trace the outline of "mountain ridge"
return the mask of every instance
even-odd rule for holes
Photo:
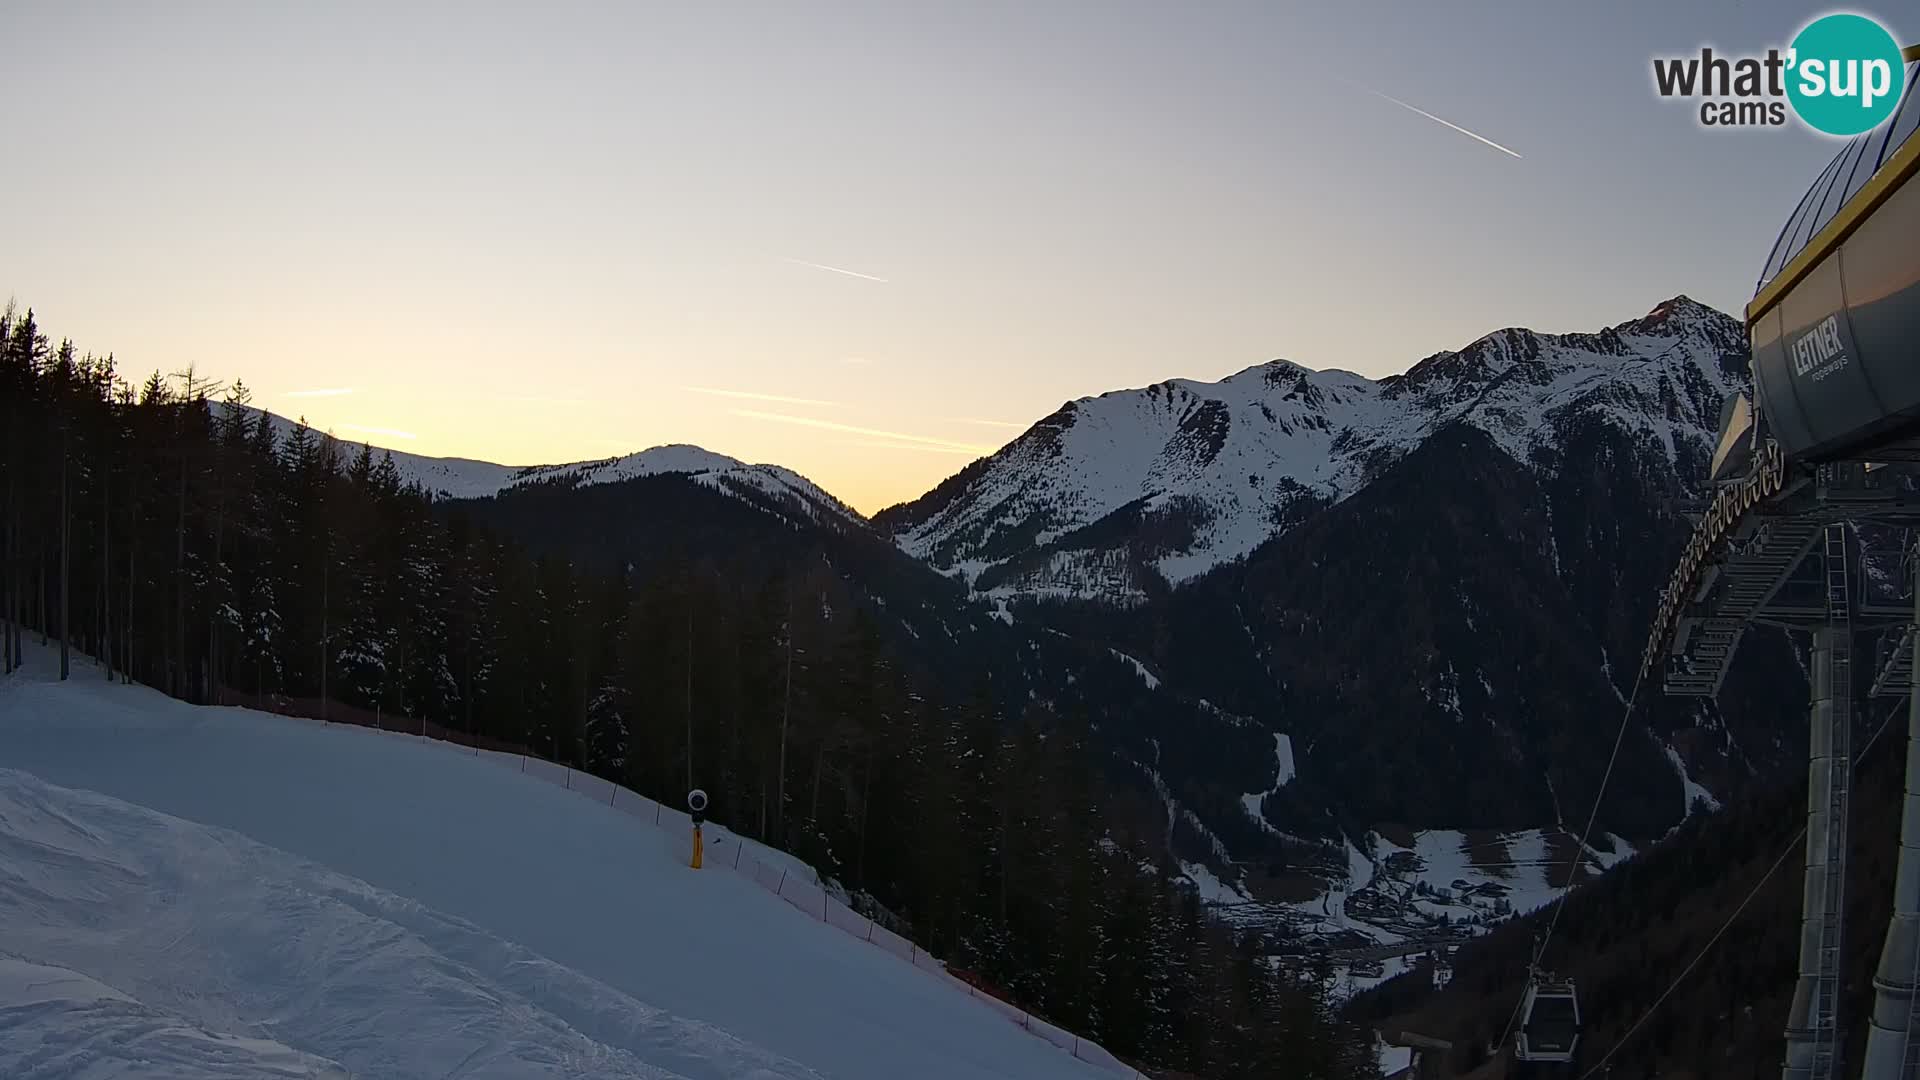
[[[363,445],[392,454],[403,482],[416,483],[437,498],[485,498],[525,484],[592,485],[657,474],[691,475],[720,490],[744,486],[850,522],[869,523],[892,535],[904,550],[943,571],[973,580],[1007,558],[947,559],[969,545],[922,529],[1000,464],[1013,457],[1063,456],[1065,439],[1095,404],[1145,398],[1181,415],[1142,473],[1142,490],[1053,527],[1025,522],[972,546],[975,550],[1008,551],[1031,539],[1047,545],[1122,512],[1156,513],[1195,497],[1187,488],[1206,479],[1199,474],[1217,461],[1235,425],[1230,403],[1217,396],[1224,389],[1260,391],[1249,403],[1284,437],[1316,432],[1329,436],[1329,455],[1359,458],[1323,477],[1304,477],[1282,470],[1264,523],[1281,527],[1267,532],[1240,522],[1214,558],[1208,550],[1162,561],[1168,585],[1191,580],[1220,562],[1242,556],[1289,523],[1291,505],[1298,500],[1337,501],[1365,485],[1384,463],[1449,422],[1481,410],[1494,414],[1485,426],[1499,439],[1512,405],[1497,395],[1511,381],[1543,386],[1536,373],[1517,365],[1542,360],[1544,347],[1573,348],[1597,357],[1663,359],[1631,349],[1630,336],[1648,337],[1678,325],[1682,337],[1701,328],[1722,340],[1733,319],[1682,294],[1659,303],[1645,315],[1593,332],[1544,333],[1517,326],[1501,327],[1460,348],[1432,353],[1400,373],[1372,379],[1338,367],[1315,369],[1283,357],[1253,364],[1213,382],[1176,376],[1141,387],[1116,389],[1072,399],[1036,421],[1000,451],[975,459],[919,496],[865,516],[796,470],[772,463],[751,463],[689,443],[662,444],[604,458],[547,464],[507,465],[482,459],[418,454],[366,440],[332,436],[344,449]],[[1431,413],[1410,439],[1403,424],[1337,425],[1328,416],[1347,406],[1347,421],[1368,396],[1389,400],[1415,399]],[[252,407],[272,416],[282,437],[302,422]],[[1736,374],[1723,366],[1710,389],[1724,391]],[[1711,427],[1714,414],[1694,412],[1691,427]],[[1526,464],[1526,448],[1508,444],[1509,452]],[[978,527],[958,522],[947,534]],[[1017,595],[1021,588],[981,590]]]
[[[1394,825],[1507,832],[1556,828],[1561,806],[1588,805],[1595,793],[1582,763],[1604,749],[1612,660],[1637,648],[1638,612],[1658,585],[1640,572],[1685,533],[1666,506],[1689,493],[1702,472],[1721,395],[1745,381],[1745,341],[1733,319],[1681,295],[1595,333],[1552,334],[1507,326],[1381,380],[1274,359],[1210,383],[1180,378],[1073,400],[917,499],[862,520],[803,501],[817,486],[795,474],[685,447],[489,476],[484,515],[535,545],[610,565],[639,565],[674,547],[662,514],[685,515],[688,543],[719,545],[727,515],[658,486],[674,474],[782,517],[790,526],[839,525],[856,545],[813,549],[927,664],[942,644],[999,673],[1003,708],[1025,699],[1090,710],[1143,806],[1162,818],[1168,852],[1213,899],[1268,899],[1300,887],[1301,874],[1352,887],[1376,852],[1369,835]],[[1731,718],[1712,707],[1636,729],[1602,825],[1637,845],[1690,815],[1697,792],[1717,800],[1773,766],[1781,744],[1765,691],[1750,693],[1730,683]],[[1490,762],[1487,785],[1458,783],[1471,747]],[[1530,666],[1500,656],[1528,640],[1553,655]],[[1275,740],[1287,741],[1291,779],[1275,783]],[[1501,599],[1522,569],[1532,600]]]
[[[752,464],[689,443],[662,444],[623,455],[558,464],[512,466],[477,459],[414,454],[364,440],[344,440],[326,431],[339,445],[343,458],[360,445],[392,455],[402,483],[417,484],[436,499],[486,498],[531,485],[589,486],[654,475],[685,475],[704,485],[751,499],[750,491],[817,516],[864,523],[866,517],[793,469],[771,464]],[[247,407],[250,413],[269,415],[282,439],[301,423],[270,411]]]
[[[1588,411],[1651,435],[1677,465],[1711,436],[1720,399],[1744,383],[1744,339],[1734,319],[1681,295],[1663,302],[1644,315],[1592,333],[1544,334],[1514,326],[1494,331],[1457,350],[1432,354],[1399,375],[1373,380],[1339,369],[1314,370],[1284,359],[1254,365],[1212,383],[1180,378],[1068,401],[993,455],[970,464],[918,499],[881,510],[871,519],[907,551],[985,593],[1006,596],[1106,597],[1132,602],[1243,557],[1314,509],[1351,496],[1390,463],[1452,421],[1481,426],[1515,460],[1529,465],[1565,418]]]

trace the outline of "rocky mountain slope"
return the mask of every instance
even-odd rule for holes
[[[695,559],[722,568],[787,563],[797,575],[832,583],[821,603],[864,608],[904,651],[958,692],[978,687],[1009,716],[1032,707],[1085,716],[1112,753],[1114,779],[1135,795],[1128,834],[1151,833],[1206,894],[1249,918],[1343,924],[1346,900],[1407,923],[1412,884],[1496,883],[1519,904],[1551,893],[1542,863],[1593,871],[1790,763],[1802,684],[1797,654],[1778,632],[1754,633],[1720,704],[1658,700],[1634,720],[1601,816],[1596,847],[1578,857],[1564,826],[1583,823],[1610,747],[1654,596],[1688,528],[1680,507],[1698,496],[1720,398],[1745,381],[1745,344],[1737,321],[1680,296],[1642,317],[1587,335],[1503,329],[1380,381],[1276,361],[1211,384],[1182,380],[1070,402],[997,454],[974,463],[924,497],[865,521],[797,474],[678,446],[606,461],[527,469],[395,456],[400,470],[531,545],[610,567]]]
[[[1719,401],[1743,379],[1745,345],[1738,323],[1683,296],[1665,302],[1645,316],[1592,334],[1553,335],[1505,328],[1456,351],[1434,354],[1400,376],[1374,381],[1343,371],[1316,371],[1279,359],[1211,384],[1180,379],[1068,402],[993,456],[977,461],[921,498],[875,516],[906,550],[992,594],[1135,601],[1240,558],[1320,508],[1352,496],[1403,456],[1454,422],[1476,427],[1522,465],[1560,453],[1569,430],[1593,421],[1615,426],[1690,476],[1716,419]]]
[[[1210,725],[1113,724],[1109,733],[1187,828],[1174,831],[1182,855],[1221,900],[1262,909],[1293,902],[1317,880],[1362,889],[1400,848],[1386,837],[1454,829],[1488,867],[1503,861],[1491,846],[1550,842],[1562,867],[1597,792],[1656,592],[1689,527],[1680,510],[1699,496],[1720,399],[1745,382],[1746,351],[1738,322],[1681,296],[1640,317],[1591,334],[1552,335],[1506,328],[1378,382],[1276,361],[1210,384],[1179,380],[1070,402],[999,453],[972,465],[922,498],[875,517],[900,545],[1014,615],[1127,658],[1150,696],[1193,703],[1286,746],[1285,764]],[[1720,703],[1653,699],[1632,724],[1599,821],[1607,850],[1581,859],[1588,870],[1789,765],[1803,684],[1795,651],[1778,632],[1754,633]],[[1524,894],[1523,873],[1494,870]]]

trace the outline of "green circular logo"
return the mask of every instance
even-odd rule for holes
[[[1816,130],[1832,136],[1853,136],[1873,129],[1889,118],[1901,99],[1906,74],[1900,47],[1892,35],[1876,21],[1854,13],[1825,15],[1806,26],[1793,40],[1790,51],[1787,92],[1792,106],[1803,121]]]

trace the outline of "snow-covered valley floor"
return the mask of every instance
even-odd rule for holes
[[[812,919],[736,874],[687,869],[668,836],[608,807],[446,746],[230,709],[190,707],[143,688],[109,685],[89,665],[67,684],[50,682],[45,652],[0,687],[0,1077],[527,1077],[846,1078],[852,1080],[1107,1077],[900,959]]]

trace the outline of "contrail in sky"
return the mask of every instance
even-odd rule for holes
[[[1470,137],[1490,147],[1519,159],[1523,156],[1508,148],[1458,125],[1452,123],[1406,102],[1377,90],[1363,87],[1367,92]]]
[[[394,429],[364,426],[353,424],[343,424],[342,427],[346,430],[367,434],[387,436],[408,440],[413,440],[418,437],[413,433]]]
[[[954,447],[868,439],[864,440],[847,440],[843,445],[859,447],[909,451],[916,451],[973,456],[977,456],[977,450]]]
[[[544,404],[553,404],[575,406],[589,404],[585,400],[573,397],[561,397],[541,395],[501,394],[491,395],[497,400]]]
[[[684,385],[683,390],[696,393],[719,396],[791,404],[835,407],[839,407],[842,403],[831,401],[745,391]]]
[[[955,417],[956,422],[978,425],[1023,430],[1031,425],[1025,423],[979,418]]]
[[[888,279],[829,265],[783,256],[781,260],[797,265],[840,274],[880,283],[887,283]]]
[[[732,411],[733,415],[788,423],[893,441],[911,443],[984,455],[993,453],[997,448],[890,431],[875,429],[804,417],[742,409]]]

